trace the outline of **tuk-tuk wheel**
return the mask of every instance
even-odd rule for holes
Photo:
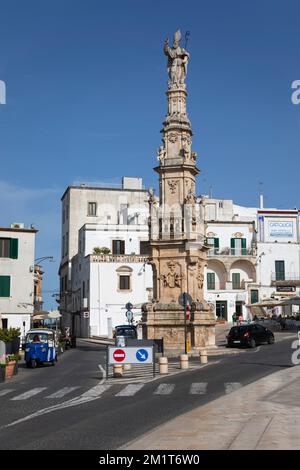
[[[52,360],[51,363],[52,366],[55,366],[55,360]]]
[[[26,362],[26,367],[29,368],[31,367],[31,362],[29,361]]]
[[[37,363],[35,359],[32,359],[31,362],[31,368],[35,368],[37,365]]]

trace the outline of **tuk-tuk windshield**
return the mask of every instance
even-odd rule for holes
[[[47,334],[43,333],[31,333],[27,335],[26,342],[29,343],[47,343],[49,338],[49,340],[53,340],[53,338]]]

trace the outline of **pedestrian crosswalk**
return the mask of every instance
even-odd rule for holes
[[[106,382],[100,383],[86,390],[80,386],[68,386],[55,390],[49,390],[50,387],[35,387],[19,393],[16,388],[6,388],[0,389],[0,394],[1,400],[5,399],[14,402],[23,402],[27,400],[45,399],[49,402],[62,399],[65,397],[68,399],[75,399],[79,398],[88,399],[99,397],[107,393],[115,397],[132,397],[138,395],[143,391],[143,394],[151,394],[155,396],[169,396],[173,394],[180,394],[184,393],[190,395],[209,395],[214,390],[221,388],[222,393],[227,395],[236,391],[242,387],[242,384],[238,382],[228,382],[221,384],[202,382],[195,382],[184,385],[184,391],[182,391],[182,383],[180,387],[173,383],[164,383],[156,384],[142,383],[120,384],[116,383],[113,385]],[[147,386],[147,390],[143,389]]]

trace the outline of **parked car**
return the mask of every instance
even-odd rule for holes
[[[114,334],[115,342],[116,346],[125,347],[126,345],[126,339],[128,338],[133,339],[137,339],[137,329],[135,325],[120,325],[115,327]]]
[[[236,326],[232,327],[227,336],[227,343],[228,347],[241,346],[247,346],[253,348],[257,345],[265,342],[269,344],[273,344],[275,340],[273,332],[267,328],[261,325],[257,324],[251,324],[247,325]]]

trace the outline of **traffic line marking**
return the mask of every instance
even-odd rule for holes
[[[229,394],[237,390],[242,387],[241,383],[237,382],[231,382],[227,383],[224,383],[225,389],[225,393],[228,394]]]
[[[6,390],[1,390],[0,393],[0,397],[1,397],[9,393],[14,392],[14,389],[4,389]]]
[[[125,387],[125,388],[115,395],[116,396],[132,396],[136,394],[140,389],[144,387],[144,384],[130,384]]]
[[[157,395],[168,395],[172,393],[175,387],[175,385],[173,384],[160,384],[156,390],[155,390],[154,394]]]
[[[46,389],[48,387],[37,387],[39,388],[34,388],[26,392],[15,397],[10,400],[14,401],[21,400],[25,400],[40,393]]]
[[[74,386],[72,387],[65,387],[58,391],[47,396],[44,398],[50,399],[57,398],[61,398],[75,390],[79,388],[79,386]]]
[[[96,398],[100,396],[107,390],[110,388],[110,385],[108,385],[98,384],[82,394],[79,398]]]
[[[202,395],[206,394],[207,390],[207,388],[208,384],[205,382],[201,382],[199,383],[192,383],[190,390],[190,394],[197,395]]]

